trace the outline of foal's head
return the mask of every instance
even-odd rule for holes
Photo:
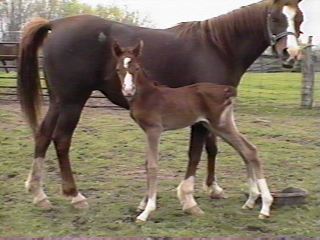
[[[303,0],[272,0],[272,5],[269,11],[268,20],[268,30],[271,43],[278,55],[282,57],[284,67],[292,67],[295,60],[301,55],[300,48],[298,42],[298,38],[301,34],[300,27],[303,21],[303,15],[298,4]]]
[[[131,97],[135,94],[136,90],[136,83],[139,72],[141,68],[139,63],[138,58],[141,54],[143,45],[143,41],[140,41],[135,47],[131,47],[123,48],[116,42],[114,42],[112,47],[113,53],[117,61],[116,66],[116,71],[121,83],[122,94],[126,97]]]

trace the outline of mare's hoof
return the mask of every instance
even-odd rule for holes
[[[77,209],[88,209],[89,207],[89,205],[87,201],[85,200],[81,201],[73,203],[72,202],[73,207]]]
[[[224,191],[221,191],[223,192],[217,193],[212,192],[209,197],[212,199],[227,199],[228,198]]]
[[[185,213],[198,217],[203,216],[204,214],[204,212],[196,205],[192,207],[184,210]]]
[[[261,212],[258,217],[258,218],[262,220],[266,219],[270,217],[270,215],[261,214]]]
[[[52,205],[50,201],[46,198],[36,203],[35,205],[43,209],[48,210],[52,209],[53,206]]]

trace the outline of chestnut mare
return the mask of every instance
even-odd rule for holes
[[[265,0],[258,3],[247,6],[218,17],[202,21],[188,22],[166,29],[151,29],[123,24],[88,15],[71,17],[50,21],[43,19],[37,19],[26,25],[20,47],[18,79],[18,90],[23,111],[34,133],[35,141],[34,161],[26,185],[34,198],[34,203],[45,208],[52,207],[43,189],[43,170],[46,152],[52,140],[58,156],[62,179],[62,190],[65,195],[72,197],[72,204],[77,208],[88,207],[86,199],[78,190],[72,173],[69,155],[69,150],[73,133],[77,125],[84,106],[92,91],[99,90],[112,102],[125,108],[130,106],[123,96],[117,74],[114,70],[116,63],[112,53],[112,43],[115,38],[124,46],[131,46],[141,39],[145,42],[144,53],[140,61],[155,82],[171,87],[179,87],[201,82],[206,82],[237,87],[242,76],[248,68],[261,54],[271,44],[287,66],[291,65],[299,54],[298,38],[303,17],[298,5],[299,0]],[[216,135],[209,132],[202,123],[196,123],[191,128],[191,135],[188,166],[185,178],[187,182],[195,176],[197,166],[200,160],[204,145],[208,154],[208,174],[205,185],[209,193],[221,196],[223,191],[215,180],[215,159],[217,152]],[[37,54],[39,47],[43,46],[44,69],[50,94],[50,104],[47,114],[38,127],[38,115],[40,107],[40,87]],[[250,182],[251,189],[258,190],[257,182]],[[191,192],[189,196],[189,201],[196,205]]]
[[[232,146],[243,158],[246,165],[249,182],[257,182],[258,187],[261,191],[262,203],[262,207],[259,218],[270,217],[270,208],[273,199],[268,188],[264,175],[262,167],[262,163],[258,156],[256,148],[243,136],[238,131],[234,121],[232,97],[236,97],[236,88],[225,85],[218,85],[210,83],[199,83],[177,88],[171,88],[163,86],[158,86],[151,80],[147,76],[138,59],[142,53],[143,41],[135,47],[131,48],[121,48],[118,43],[114,43],[114,55],[117,60],[116,69],[121,83],[123,95],[128,98],[130,105],[130,114],[133,119],[142,129],[146,133],[147,144],[146,163],[148,192],[138,207],[143,212],[137,217],[137,221],[146,221],[150,213],[156,209],[157,180],[160,136],[162,132],[187,127],[199,122],[203,123],[209,132],[222,138]],[[192,196],[194,181],[194,177],[192,176],[178,186],[178,196],[184,210],[195,215],[201,215],[203,213],[193,200]],[[252,208],[259,194],[259,189],[249,187],[250,192],[249,197],[244,206]]]

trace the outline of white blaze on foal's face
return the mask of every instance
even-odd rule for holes
[[[296,38],[297,35],[295,25],[295,17],[297,13],[297,9],[294,8],[289,6],[284,6],[282,10],[282,13],[286,16],[287,20],[288,26],[286,30],[287,32],[291,32],[296,34],[296,36],[293,35],[288,35],[287,38],[287,50],[291,57],[294,57],[298,55],[299,51],[299,47],[297,37]]]
[[[124,96],[133,96],[135,92],[134,91],[135,89],[133,81],[133,75],[131,73],[130,74],[128,69],[129,67],[129,63],[130,63],[132,59],[128,57],[127,57],[123,59],[123,66],[125,70],[125,75],[122,88],[122,92]]]

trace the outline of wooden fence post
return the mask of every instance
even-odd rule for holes
[[[313,106],[314,98],[313,100],[314,90],[314,82],[315,78],[314,65],[312,57],[312,36],[309,36],[308,43],[308,44],[303,51],[302,72],[302,80],[301,101],[301,107],[311,109]]]

